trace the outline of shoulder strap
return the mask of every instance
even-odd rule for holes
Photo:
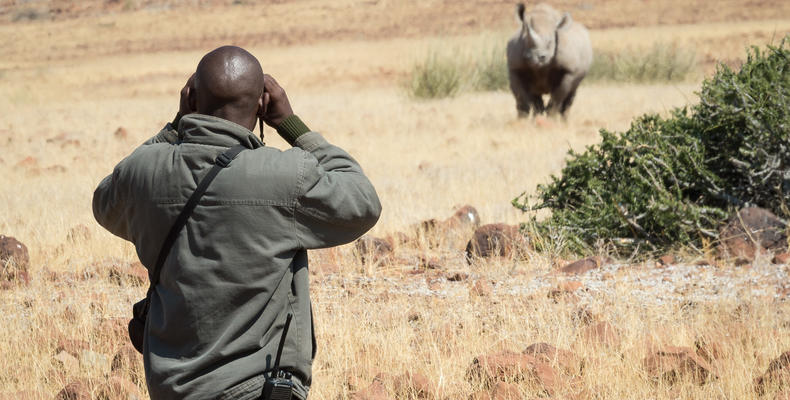
[[[169,253],[172,246],[194,209],[212,181],[222,169],[228,167],[233,159],[242,151],[247,148],[242,145],[238,145],[229,149],[217,157],[213,167],[199,183],[197,187],[176,219],[160,249],[153,272],[147,296],[150,299],[151,292],[158,282],[161,269]]]

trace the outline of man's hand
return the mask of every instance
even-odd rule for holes
[[[264,92],[263,97],[262,118],[266,124],[276,129],[284,120],[294,114],[284,89],[278,84],[274,78],[267,74],[264,74]]]

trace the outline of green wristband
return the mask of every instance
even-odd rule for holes
[[[294,145],[297,138],[303,134],[309,132],[310,130],[299,117],[294,114],[286,118],[281,124],[277,126],[276,130],[290,145]]]

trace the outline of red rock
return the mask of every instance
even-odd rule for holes
[[[777,358],[771,361],[765,373],[761,376],[755,379],[754,385],[758,394],[764,395],[768,387],[775,387],[781,390],[786,389],[790,389],[790,351],[786,351]]]
[[[29,256],[27,247],[15,238],[10,236],[0,235],[0,281],[28,284],[29,280],[28,265],[29,267]]]
[[[552,365],[556,365],[563,369],[568,375],[578,375],[581,371],[583,367],[583,360],[574,353],[568,350],[559,349],[547,343],[536,343],[527,347],[522,353],[529,355]]]
[[[476,357],[467,370],[466,377],[470,382],[482,382],[484,386],[491,386],[499,381],[513,382],[528,381],[537,386],[550,395],[555,392],[559,381],[557,374],[549,364],[527,354],[519,354],[506,351],[501,353]]]
[[[137,286],[143,286],[148,284],[148,271],[139,261],[126,265],[119,263],[113,264],[108,270],[109,279],[114,282],[122,286],[126,285]]]
[[[772,261],[775,264],[786,264],[790,263],[790,253],[786,252],[775,254]]]
[[[585,327],[581,334],[582,344],[595,346],[598,345],[613,349],[619,348],[621,340],[619,330],[606,321]]]
[[[437,398],[437,391],[435,386],[428,378],[421,374],[407,372],[393,379],[393,385],[395,392],[397,398],[422,399],[433,399]]]
[[[668,346],[650,355],[643,360],[643,366],[649,377],[657,381],[662,381],[671,384],[688,379],[698,385],[703,385],[709,381],[717,378],[713,372],[711,366],[694,352],[694,350],[688,347],[680,347]]]
[[[740,210],[729,219],[726,225],[722,227],[719,233],[721,242],[720,249],[722,253],[734,258],[752,261],[758,251],[770,250],[775,251],[787,251],[787,245],[786,226],[784,222],[768,210],[757,207],[748,207]]]
[[[467,262],[471,263],[474,259],[481,258],[499,257],[508,258],[515,256],[527,249],[528,245],[526,237],[520,231],[518,226],[512,225],[500,224],[484,225],[474,231],[472,239],[468,242],[465,250]]]
[[[558,271],[566,275],[578,275],[583,274],[591,270],[599,268],[602,264],[600,258],[596,257],[591,257],[573,262],[562,268]]]
[[[55,396],[54,400],[91,400],[91,396],[88,383],[87,385],[84,381],[79,380],[77,381],[73,381],[68,384],[60,391]]]
[[[669,266],[675,264],[677,261],[675,256],[671,254],[668,254],[663,256],[658,259],[658,263],[663,266]]]
[[[490,282],[484,279],[477,279],[473,285],[470,290],[470,293],[474,295],[483,297],[486,296],[490,296],[493,292],[493,288]]]
[[[124,128],[122,127],[118,127],[114,133],[115,138],[120,139],[127,139],[129,135],[128,131]]]
[[[578,297],[575,294],[576,291],[583,287],[583,283],[576,281],[566,281],[559,284],[557,288],[553,289],[548,292],[547,297],[554,300],[556,302],[563,300],[575,302],[578,301]]]
[[[126,343],[114,354],[111,364],[111,372],[116,375],[125,377],[137,384],[144,384],[145,375],[144,374],[142,355],[136,351],[130,343]]]
[[[107,381],[100,385],[96,391],[96,398],[101,399],[126,400],[143,400],[144,398],[136,385],[127,379],[117,376],[112,376],[107,379]]]
[[[383,239],[366,235],[355,241],[355,253],[362,263],[365,264],[369,263],[377,265],[389,263],[392,260],[393,250],[391,243]]]

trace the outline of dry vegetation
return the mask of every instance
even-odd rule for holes
[[[473,204],[484,222],[516,223],[524,219],[509,201],[561,169],[567,148],[579,149],[598,140],[597,129],[623,130],[634,116],[694,102],[699,83],[718,60],[737,66],[748,44],[765,44],[790,32],[790,2],[713,2],[557,1],[590,27],[596,48],[610,50],[650,48],[656,42],[677,44],[696,50],[698,67],[685,82],[661,85],[602,82],[582,84],[568,121],[515,119],[514,101],[508,92],[464,92],[451,99],[414,101],[402,88],[413,64],[434,46],[465,46],[507,36],[515,24],[510,1],[429,1],[407,5],[388,0],[323,2],[306,0],[263,5],[189,2],[154,8],[151,2],[0,2],[0,141],[4,150],[0,156],[0,233],[16,237],[31,249],[31,284],[0,292],[0,393],[32,392],[32,398],[52,398],[68,381],[84,378],[95,393],[108,374],[113,354],[126,340],[125,331],[112,331],[109,320],[129,317],[131,303],[144,295],[145,286],[107,272],[137,260],[133,247],[103,231],[92,219],[90,203],[93,188],[112,166],[171,119],[177,108],[177,93],[203,53],[222,43],[244,44],[287,89],[295,109],[309,125],[356,156],[377,187],[385,210],[374,235],[401,231],[424,219],[448,217],[456,205]],[[555,398],[569,398],[569,393],[595,399],[756,398],[751,380],[764,372],[769,361],[790,348],[790,311],[781,284],[788,270],[761,257],[748,268],[722,264],[705,270],[691,266],[672,268],[671,289],[651,291],[637,284],[653,265],[620,265],[605,274],[586,277],[579,296],[551,298],[549,289],[570,279],[548,274],[563,262],[546,254],[531,254],[524,260],[495,260],[466,265],[460,248],[431,249],[418,245],[398,250],[407,256],[388,266],[362,265],[348,247],[312,253],[314,302],[319,346],[311,399],[339,399],[369,385],[378,373],[420,372],[432,380],[441,398],[464,399],[480,388],[464,376],[474,356],[505,350],[518,351],[537,341],[572,350],[585,359],[584,373],[558,388]],[[652,345],[692,346],[700,337],[721,344],[724,356],[713,364],[719,378],[700,387],[688,381],[673,385],[650,380],[641,363]],[[573,317],[583,307],[618,329],[619,339],[612,347],[584,341],[585,322]],[[85,339],[92,352],[71,369],[53,358],[59,341]],[[438,259],[443,268],[415,273],[420,253]],[[520,382],[519,389],[525,398],[540,394],[530,382]],[[266,143],[283,149],[287,145],[269,128]],[[446,279],[457,271],[470,276],[458,282]],[[87,235],[68,235],[78,225],[85,225]],[[713,284],[717,295],[698,295]],[[113,134],[119,126],[128,132],[127,138]],[[474,288],[489,281],[491,292]]]

